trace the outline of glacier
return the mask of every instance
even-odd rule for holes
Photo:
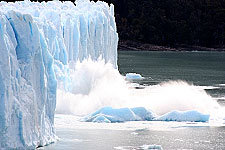
[[[101,1],[94,2],[87,0],[77,0],[75,3],[69,2],[52,1],[43,3],[26,1],[11,3],[13,2],[0,2],[0,101],[0,149],[33,149],[39,146],[43,146],[54,142],[57,138],[55,134],[54,123],[54,116],[56,105],[56,98],[57,88],[61,88],[65,90],[69,90],[71,85],[70,72],[71,68],[77,63],[89,58],[93,60],[101,59],[112,64],[114,68],[117,68],[117,51],[118,35],[116,29],[114,14],[114,6]]]
[[[0,2],[0,116],[0,149],[32,149],[55,142],[57,138],[55,133],[54,122],[55,109],[59,113],[86,116],[80,121],[106,123],[133,121],[178,121],[207,122],[213,119],[215,110],[222,109],[204,90],[180,81],[162,83],[158,85],[151,86],[147,86],[138,90],[133,87],[137,85],[129,81],[145,79],[140,74],[134,73],[127,73],[125,77],[120,74],[117,65],[117,51],[118,37],[114,14],[114,6],[101,1],[95,2],[87,0],[78,0],[74,3],[66,1],[66,2],[55,1],[45,2],[32,2],[26,1],[12,3]],[[224,120],[223,110],[221,114]]]

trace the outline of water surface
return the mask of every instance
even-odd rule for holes
[[[201,150],[212,149],[221,150],[225,149],[225,124],[196,123],[186,122],[138,122],[116,123],[109,124],[99,123],[92,123],[80,122],[78,117],[73,116],[57,114],[55,118],[55,124],[57,135],[60,139],[59,141],[44,148],[45,149],[63,150],[65,149],[88,150],[109,150],[113,149],[140,150],[142,145],[161,145],[165,150],[184,149],[192,149]],[[154,85],[171,80],[184,80],[191,84],[202,87],[214,98],[219,101],[222,106],[225,99],[225,52],[157,52],[145,51],[141,52],[129,51],[119,51],[118,65],[120,73],[124,75],[127,73],[133,72],[141,74],[144,78],[143,80],[136,80],[132,81],[145,87],[150,85]]]
[[[188,82],[197,86],[202,86],[217,87],[213,88],[206,89],[212,96],[225,99],[225,52],[177,52],[145,51],[141,52],[137,51],[119,51],[119,55],[118,61],[119,71],[124,75],[130,72],[135,72],[140,74],[146,78],[140,81],[135,81],[143,85],[152,85],[157,84],[164,81],[175,80],[183,80]]]

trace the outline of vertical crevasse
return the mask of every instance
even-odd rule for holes
[[[118,36],[116,30],[113,5],[108,6],[108,4],[99,1],[95,3],[87,0],[78,0],[75,5],[71,2],[61,2],[57,1],[45,2],[40,3],[36,2],[25,1],[12,3],[0,2],[0,97],[0,149],[16,148],[27,149],[45,145],[55,141],[56,138],[54,128],[54,116],[56,104],[56,95],[57,87],[62,86],[65,90],[69,90],[69,79],[70,68],[77,62],[89,58],[96,60],[100,57],[106,61],[112,63],[115,68],[117,68],[117,50]]]

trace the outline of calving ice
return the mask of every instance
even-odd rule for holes
[[[54,116],[56,105],[56,96],[57,88],[61,88],[69,90],[70,84],[70,68],[79,61],[89,58],[96,61],[100,56],[106,62],[110,62],[114,68],[117,68],[117,50],[118,34],[117,36],[114,14],[114,7],[103,2],[91,2],[87,0],[77,0],[75,4],[71,2],[62,2],[56,1],[39,3],[27,1],[11,3],[4,2],[0,2],[0,73],[0,149],[8,149],[12,148],[25,149],[29,149],[48,144],[56,140],[54,125]]]
[[[57,139],[54,127],[54,117],[55,113],[70,114],[83,117],[80,121],[95,122],[105,122],[109,123],[114,122],[137,121],[180,121],[207,122],[213,120],[222,120],[224,123],[224,109],[215,101],[204,90],[182,81],[172,81],[150,86],[144,86],[138,90],[135,88],[136,84],[129,81],[142,80],[146,79],[139,74],[133,73],[128,73],[125,77],[120,74],[117,65],[117,53],[118,35],[116,29],[114,14],[114,6],[100,1],[94,2],[87,0],[77,0],[75,3],[54,1],[41,3],[27,1],[11,3],[4,2],[0,2],[0,105],[0,149],[32,149],[36,147],[46,145],[53,142]],[[161,148],[160,146],[149,146],[147,148],[156,147]]]

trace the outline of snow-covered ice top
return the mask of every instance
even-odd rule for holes
[[[117,46],[118,38],[114,15],[114,6],[99,1],[95,3],[88,0],[77,0],[75,5],[71,2],[62,2],[58,1],[44,2],[40,3],[36,2],[25,1],[12,3],[0,2],[0,96],[0,149],[8,149],[12,148],[25,149],[32,149],[38,146],[49,144],[55,140],[54,121],[54,116],[56,104],[56,91],[58,83],[62,81],[65,86],[69,79],[70,67],[72,68],[74,63],[78,62],[90,57],[92,60],[96,60],[100,57],[106,62],[110,62],[117,69]]]

